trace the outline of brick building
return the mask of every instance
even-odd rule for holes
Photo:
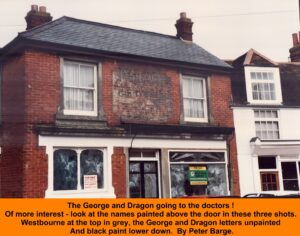
[[[238,173],[232,111],[229,107],[231,101],[230,66],[192,42],[192,22],[183,12],[176,23],[177,35],[172,36],[136,30],[65,17],[53,21],[46,8],[33,5],[26,17],[27,30],[21,33],[0,51],[1,79],[1,154],[0,159],[1,197],[47,197],[51,198],[76,197],[87,198],[139,197],[156,198],[182,197],[198,195],[239,195]],[[190,176],[194,174],[198,177],[193,180]]]

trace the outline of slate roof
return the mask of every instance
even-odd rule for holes
[[[228,64],[208,52],[193,42],[189,42],[181,40],[175,37],[156,33],[130,29],[121,27],[98,23],[80,20],[64,16],[56,20],[30,30],[19,33],[17,39],[23,38],[29,40],[33,40],[36,42],[51,43],[64,46],[72,46],[83,49],[90,49],[102,52],[140,56],[155,59],[161,59],[171,61],[213,66],[228,69],[232,68]]]
[[[300,106],[300,63],[294,62],[292,63],[280,63],[279,66],[281,81],[282,92],[283,102],[284,105],[293,106]]]

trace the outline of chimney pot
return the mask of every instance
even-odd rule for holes
[[[292,33],[293,45],[294,46],[300,45],[299,44],[299,42],[298,35],[299,34],[295,33],[293,35]]]
[[[181,19],[186,18],[186,12],[182,12],[181,11],[180,16]]]
[[[38,5],[31,5],[31,11],[37,12],[38,10]]]
[[[190,18],[187,18],[187,16],[185,12],[181,12],[180,15],[180,19],[177,20],[175,25],[177,30],[177,37],[187,41],[192,41],[192,36],[193,34],[192,29],[193,23]]]
[[[40,6],[39,9],[40,12],[45,13],[46,13],[46,7],[44,6]]]

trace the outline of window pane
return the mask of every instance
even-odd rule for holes
[[[170,162],[224,162],[225,160],[225,156],[223,152],[170,152],[169,156],[170,160]]]
[[[284,190],[293,190],[297,191],[299,190],[298,179],[299,178],[297,172],[296,162],[283,162],[281,163],[282,171],[282,176],[283,180]]]
[[[258,91],[258,83],[252,83],[252,90],[254,91]]]
[[[84,176],[89,175],[96,175],[97,177],[97,188],[103,188],[103,152],[99,150],[95,150],[91,149],[89,150],[85,150],[81,152],[80,159],[81,179],[81,187],[83,190],[85,185],[84,180]]]
[[[144,172],[155,172],[156,174],[157,170],[157,163],[153,162],[145,162],[144,165]]]
[[[65,109],[72,110],[74,110],[93,111],[94,107],[94,94],[93,90],[80,89],[74,88],[65,88],[64,91],[64,105]]]
[[[129,177],[129,183],[130,197],[133,198],[142,198],[142,190],[141,179],[141,175],[139,174],[130,174]]]
[[[296,162],[283,162],[281,163],[282,169],[282,175],[284,179],[293,179],[297,178],[297,173]]]
[[[190,99],[184,99],[184,113],[185,117],[192,117],[193,112],[191,111],[193,111],[192,108],[192,100]]]
[[[54,190],[76,190],[77,188],[77,154],[75,151],[66,149],[59,149],[61,150],[56,150],[54,153]]]
[[[269,191],[278,190],[279,188],[278,182],[277,181],[277,177],[278,173],[276,172],[267,172],[263,173],[262,171],[261,176],[261,186],[263,191]]]
[[[262,75],[261,72],[257,72],[256,75],[257,75],[257,79],[261,80],[262,79]]]
[[[75,87],[79,86],[79,68],[78,64],[71,63],[65,62],[64,65],[64,85],[67,86],[75,86]]]
[[[194,79],[193,82],[193,98],[202,98],[204,97],[203,90],[203,81],[198,79]]]
[[[155,150],[151,150],[143,149],[142,152],[142,156],[145,157],[156,157],[156,151]]]
[[[263,72],[262,75],[262,76],[264,80],[268,80],[268,76],[267,72]]]
[[[80,67],[80,83],[79,85],[83,87],[94,88],[94,66],[82,65]]]
[[[189,82],[191,82],[187,79],[183,79],[182,82],[182,94],[184,98],[188,97],[189,95]]]
[[[250,75],[251,79],[256,79],[256,73],[254,72],[250,72]]]
[[[189,164],[170,164],[171,182],[171,193],[172,197],[194,196],[199,195],[210,195],[214,196],[227,195],[227,190],[226,173],[224,164],[213,164],[207,165],[208,173],[208,185],[190,185],[188,177]]]
[[[158,190],[157,181],[157,175],[156,173],[154,174],[146,174],[144,175],[145,189],[145,198],[154,198],[158,197],[157,188]]]
[[[141,171],[140,167],[140,163],[137,163],[131,162],[129,166],[129,172],[131,173],[136,172],[140,172]]]
[[[284,190],[298,191],[299,190],[298,181],[299,180],[283,180]]]
[[[258,157],[259,167],[259,169],[276,169],[276,157],[272,156],[267,156],[269,157]]]
[[[193,112],[192,117],[199,118],[204,118],[203,102],[202,100],[192,100],[193,104]]]
[[[268,76],[269,80],[273,80],[274,78],[273,73],[272,72],[268,72]]]

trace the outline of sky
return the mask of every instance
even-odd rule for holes
[[[175,23],[179,16],[180,12],[186,12],[187,16],[194,22],[193,29],[193,41],[221,59],[235,59],[250,49],[253,48],[265,56],[275,61],[284,62],[288,61],[289,50],[292,46],[292,33],[296,33],[300,30],[299,23],[299,11],[298,0],[176,0],[0,0],[0,48],[4,46],[16,37],[18,32],[25,31],[26,23],[24,18],[32,5],[46,6],[48,12],[50,12],[54,19],[65,16],[86,20],[110,24],[119,26],[171,35],[176,35]]]

